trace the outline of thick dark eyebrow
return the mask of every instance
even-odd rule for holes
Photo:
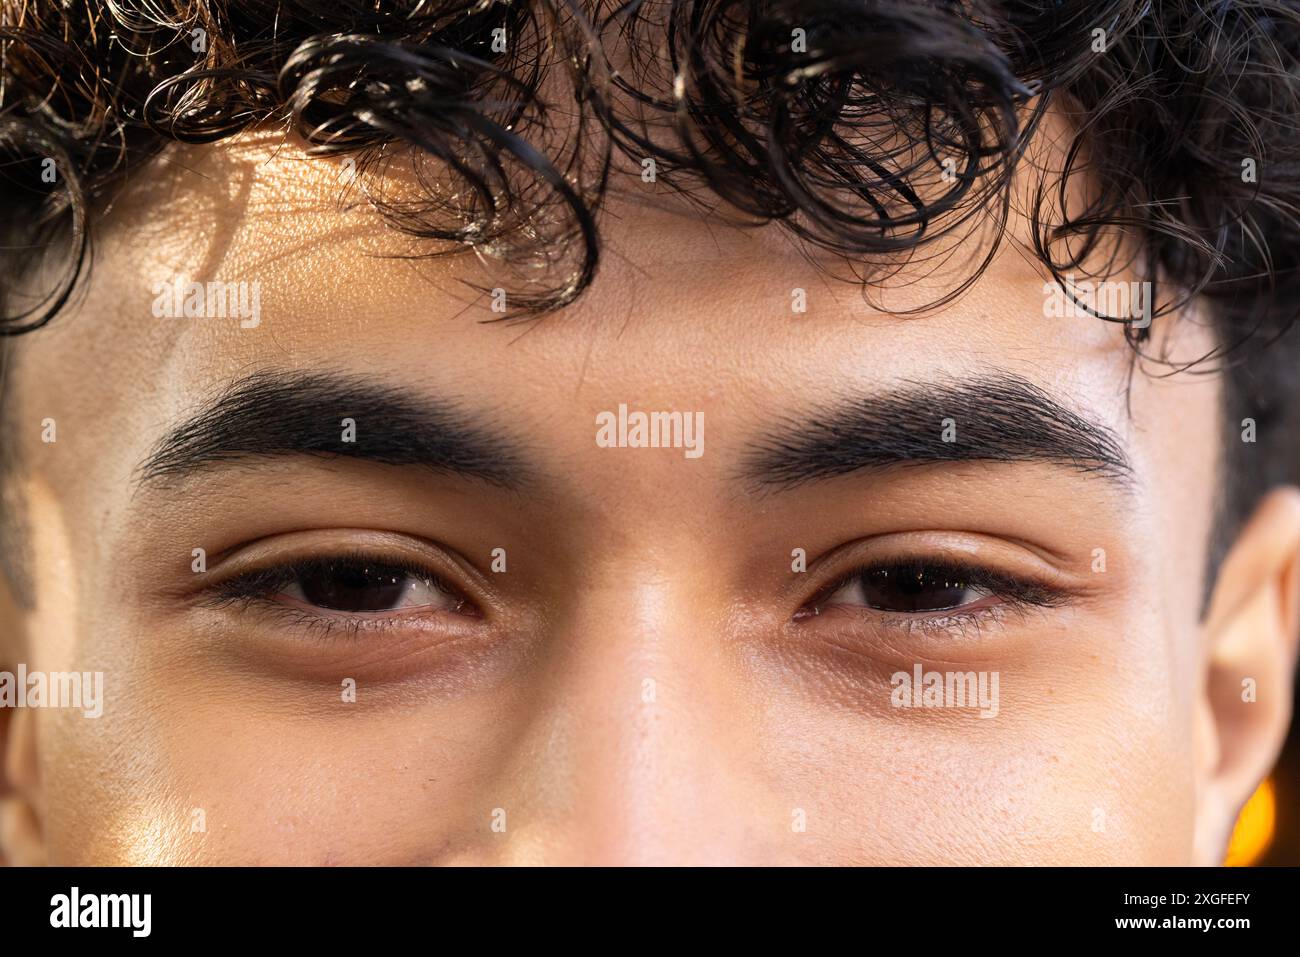
[[[508,438],[483,426],[452,403],[437,402],[354,375],[325,371],[262,371],[237,380],[194,415],[173,428],[160,440],[136,472],[142,484],[181,477],[218,464],[258,458],[298,455],[351,458],[389,465],[417,466],[509,487],[516,485],[524,473],[521,454]],[[355,422],[355,441],[343,441],[345,417]]]
[[[1051,463],[1103,476],[1126,487],[1133,472],[1116,433],[1068,408],[1038,386],[1008,373],[973,379],[938,383],[908,382],[882,394],[856,396],[779,423],[772,434],[753,443],[743,460],[743,475],[759,487],[785,489],[862,470],[921,464],[981,461]],[[951,420],[950,441],[945,441],[945,420]]]

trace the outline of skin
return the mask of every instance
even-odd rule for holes
[[[104,716],[30,708],[4,714],[0,849],[10,863],[512,863],[1217,864],[1238,809],[1272,765],[1286,730],[1296,649],[1300,492],[1275,490],[1238,540],[1201,615],[1222,420],[1215,377],[1133,375],[1119,328],[1091,318],[1044,318],[1041,271],[1010,242],[968,296],[907,321],[871,310],[853,287],[829,281],[774,229],[744,231],[619,198],[603,224],[608,253],[591,293],[561,313],[526,325],[501,325],[458,281],[486,277],[466,257],[418,263],[372,258],[405,247],[367,211],[338,208],[340,168],[255,135],[235,144],[176,153],[108,215],[85,298],[16,348],[12,383],[33,549],[34,608],[6,605],[0,667],[105,672]],[[216,390],[255,369],[343,370],[478,412],[520,439],[534,478],[517,492],[414,468],[296,457],[226,465],[161,486],[137,487],[135,471],[161,436]],[[872,471],[760,494],[734,478],[747,448],[772,426],[833,396],[998,372],[1020,375],[1118,435],[1135,472],[1129,489],[1055,464],[975,462]],[[396,615],[386,631],[309,628],[274,604],[215,608],[201,600],[210,584],[249,566],[361,548],[418,559],[467,593],[481,614]],[[908,621],[847,602],[801,616],[822,588],[861,565],[895,557],[963,557],[1008,574],[1047,579],[1068,596],[1053,607],[990,606],[972,616]],[[250,330],[229,319],[155,319],[153,283],[175,275],[263,284],[262,323]],[[623,402],[634,409],[703,411],[706,454],[596,446],[594,416]],[[891,673],[923,669],[998,672],[999,714],[890,707]],[[1174,355],[1200,355],[1212,341],[1203,323],[1188,314],[1155,330]],[[893,308],[934,296],[900,282],[888,290]],[[808,312],[791,314],[792,288],[808,290]],[[57,443],[39,441],[43,418],[58,421]],[[210,556],[204,576],[190,570],[194,547]],[[491,572],[492,549],[506,548],[508,571]],[[1242,678],[1257,680],[1257,702],[1241,702]],[[792,549],[806,550],[809,571],[791,572]],[[341,701],[343,679],[356,680],[357,702]]]

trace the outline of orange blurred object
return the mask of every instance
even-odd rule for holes
[[[1257,862],[1272,842],[1276,821],[1276,801],[1272,779],[1265,779],[1242,808],[1235,825],[1225,860],[1225,866],[1249,866]]]

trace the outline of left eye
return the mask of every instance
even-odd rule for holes
[[[273,582],[262,579],[259,590],[264,597],[287,599],[323,610],[351,613],[375,613],[420,608],[459,611],[466,605],[466,599],[437,577],[410,568],[364,559],[325,559],[302,563],[283,570]]]
[[[900,613],[932,612],[962,608],[996,596],[993,590],[973,582],[962,571],[920,566],[874,567],[854,574],[817,602],[816,606],[839,605],[863,606],[876,610]]]

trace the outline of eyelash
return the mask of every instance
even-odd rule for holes
[[[206,602],[213,607],[239,606],[244,609],[257,606],[282,616],[287,623],[308,628],[323,637],[330,636],[343,629],[352,638],[364,632],[379,632],[398,626],[408,627],[414,618],[428,616],[344,612],[333,614],[315,613],[305,608],[275,601],[274,596],[306,575],[328,569],[332,566],[369,565],[411,576],[462,602],[468,611],[451,612],[475,618],[480,613],[478,607],[460,590],[421,563],[410,560],[360,552],[349,552],[307,558],[242,573],[212,587]]]
[[[999,599],[999,604],[976,609],[956,608],[914,612],[900,612],[863,607],[829,606],[848,614],[869,615],[880,624],[909,630],[960,630],[971,624],[977,629],[983,622],[1003,619],[1008,612],[1055,607],[1068,602],[1069,596],[1059,589],[1036,580],[1002,573],[981,565],[947,559],[908,558],[858,566],[822,588],[800,611],[811,610],[804,618],[816,617],[825,613],[817,606],[841,589],[873,573],[885,571],[903,578],[923,573],[931,577],[957,579],[969,586],[985,590]]]
[[[1040,581],[1004,574],[981,565],[945,559],[910,558],[855,567],[820,589],[795,618],[811,619],[831,612],[869,618],[878,626],[912,632],[939,633],[966,639],[986,625],[1004,620],[1009,613],[1057,606],[1068,601],[1069,595]],[[356,564],[378,566],[413,577],[464,603],[469,612],[453,612],[471,617],[479,613],[477,607],[464,593],[417,561],[356,552],[307,558],[247,572],[215,585],[206,602],[217,607],[237,605],[245,609],[256,606],[279,616],[290,626],[304,628],[321,639],[339,636],[355,639],[366,633],[379,633],[395,627],[411,627],[412,620],[432,618],[428,615],[385,615],[362,613],[315,613],[305,608],[274,600],[274,596],[303,576],[332,566]],[[920,574],[956,579],[999,598],[998,604],[975,609],[958,608],[915,612],[898,612],[862,606],[835,605],[823,610],[818,604],[859,579],[882,570],[901,576]]]

